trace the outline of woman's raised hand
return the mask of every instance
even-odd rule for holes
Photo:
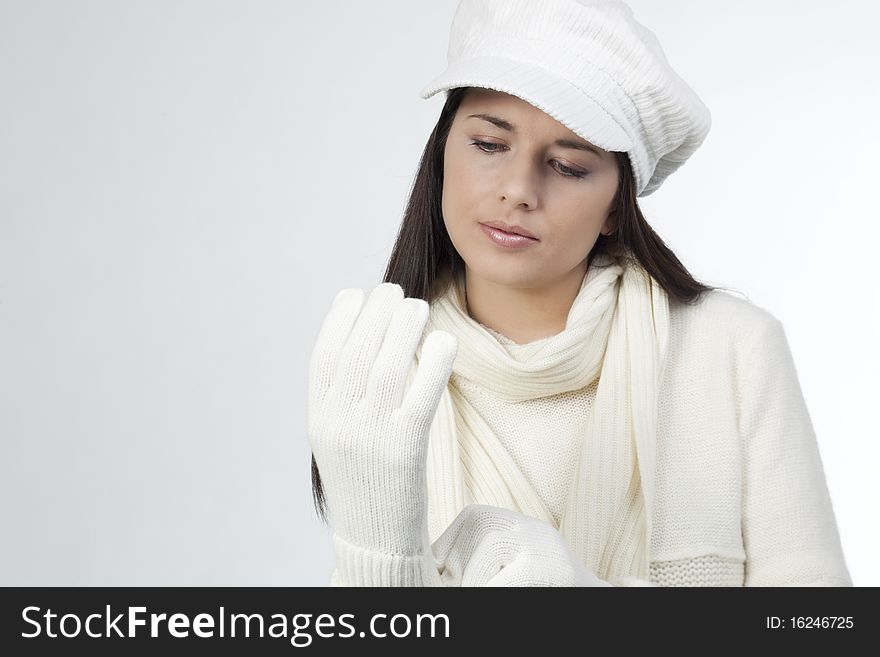
[[[470,504],[465,507],[433,544],[433,554],[442,571],[441,576],[442,585],[454,587],[607,587],[613,585],[596,576],[578,561],[559,532],[552,526],[538,519],[504,508],[481,504]]]
[[[331,526],[343,544],[374,553],[407,557],[428,554],[426,472],[428,432],[442,393],[447,384],[457,350],[456,337],[444,331],[433,331],[425,338],[419,359],[415,358],[428,319],[429,307],[424,300],[406,297],[398,284],[384,283],[376,286],[364,303],[364,292],[359,288],[348,288],[338,292],[322,325],[311,356],[309,370],[308,431],[310,445],[321,476]],[[405,389],[409,372],[418,362],[418,368],[409,389]]]

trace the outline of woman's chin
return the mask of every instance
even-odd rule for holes
[[[534,287],[546,278],[532,267],[523,267],[522,264],[512,265],[506,263],[497,265],[484,261],[477,267],[469,267],[469,274],[488,283],[499,286],[515,288],[525,288]]]

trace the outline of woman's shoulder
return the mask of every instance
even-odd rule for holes
[[[749,344],[758,336],[769,331],[782,331],[781,322],[771,311],[755,302],[739,291],[716,288],[703,293],[695,302],[687,303],[670,299],[670,333],[682,336],[688,341],[703,339],[717,344],[721,342],[741,348]]]

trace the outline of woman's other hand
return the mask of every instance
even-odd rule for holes
[[[429,306],[423,299],[405,298],[401,286],[385,282],[376,287],[365,301],[361,288],[348,288],[338,292],[322,325],[311,356],[309,371],[308,436],[325,490],[329,519],[336,536],[349,544],[369,551],[405,556],[426,554],[427,503],[426,472],[428,432],[442,393],[447,384],[457,349],[457,339],[445,331],[434,331],[425,338],[416,373],[408,390],[404,388],[428,319]]]
[[[465,507],[433,545],[432,549],[444,586],[589,587],[605,587],[613,585],[600,579],[579,562],[557,530],[543,521],[504,508],[479,504],[472,504]]]

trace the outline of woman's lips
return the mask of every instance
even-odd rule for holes
[[[531,245],[538,243],[539,240],[530,238],[520,235],[506,232],[502,230],[482,224],[480,224],[481,229],[492,241],[500,246],[507,248],[518,249],[525,248]]]

